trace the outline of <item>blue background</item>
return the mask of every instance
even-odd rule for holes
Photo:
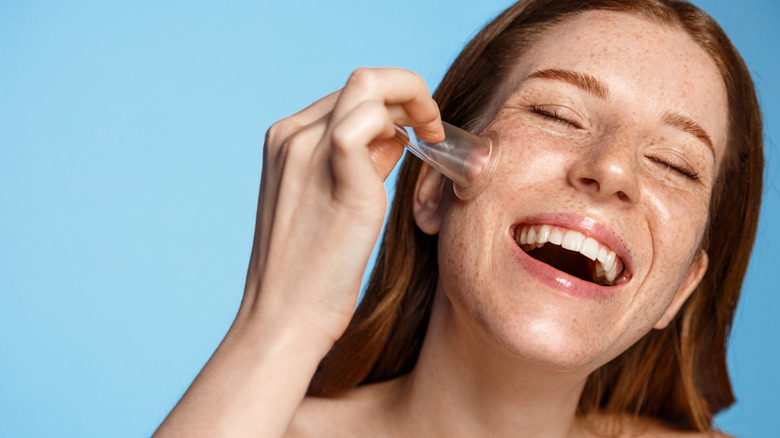
[[[359,66],[401,66],[421,73],[433,89],[468,38],[511,1],[501,0],[467,2],[398,0],[394,2],[340,1],[261,2],[239,1],[0,1],[0,437],[138,437],[152,433],[217,346],[239,306],[252,238],[263,136],[269,125],[343,85],[350,71]],[[766,194],[757,244],[734,329],[729,358],[738,404],[717,418],[724,429],[745,437],[775,437],[779,384],[780,344],[777,340],[780,291],[776,281],[780,223],[779,160],[775,143],[780,131],[780,96],[778,55],[780,4],[772,0],[696,1],[720,21],[750,64],[759,91],[767,126]]]

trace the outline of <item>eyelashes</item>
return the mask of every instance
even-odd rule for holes
[[[562,115],[559,109],[554,107],[552,108],[545,107],[535,104],[530,104],[530,110],[535,113],[554,122],[576,128],[583,128],[580,124]]]
[[[582,129],[583,127],[580,123],[562,114],[561,110],[554,106],[543,106],[536,104],[531,104],[529,107],[530,111],[550,121],[564,126],[570,128]],[[687,165],[680,165],[665,158],[656,156],[648,156],[649,160],[666,170],[673,172],[692,181],[700,181],[701,175]]]
[[[670,171],[676,172],[690,179],[690,180],[697,181],[701,179],[701,175],[694,170],[677,165],[671,163],[661,158],[655,157],[651,157],[650,160],[659,165],[665,168]]]

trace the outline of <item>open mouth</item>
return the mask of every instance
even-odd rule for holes
[[[591,237],[586,236],[579,232],[551,225],[520,225],[515,227],[514,238],[519,247],[531,257],[567,274],[588,282],[603,286],[612,286],[628,281],[628,276],[623,261],[613,250]]]

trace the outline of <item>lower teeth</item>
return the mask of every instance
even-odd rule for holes
[[[611,286],[615,280],[610,281],[607,274],[604,270],[603,265],[598,261],[595,265],[594,269],[593,282],[600,285]]]

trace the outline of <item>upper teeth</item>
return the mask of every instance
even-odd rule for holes
[[[586,237],[578,231],[555,228],[549,225],[525,226],[521,229],[518,244],[525,246],[526,251],[536,247],[541,247],[548,242],[572,251],[578,252],[592,260],[598,260],[595,270],[595,279],[600,282],[612,285],[617,275],[619,262],[615,252],[602,244],[592,237]]]

